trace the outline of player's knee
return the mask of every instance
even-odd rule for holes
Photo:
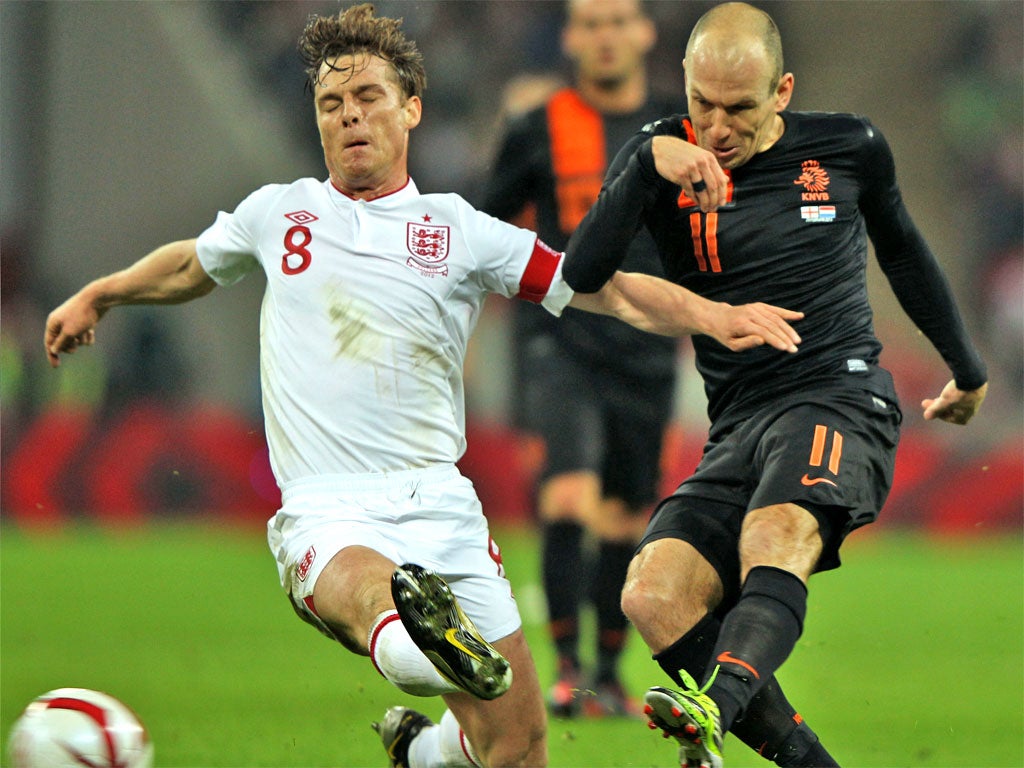
[[[652,623],[660,613],[668,608],[668,600],[666,595],[661,594],[654,584],[646,579],[634,561],[629,570],[620,598],[620,607],[628,619],[636,626],[643,627]]]
[[[671,539],[661,539],[646,545],[634,558],[630,566],[620,600],[622,611],[637,629],[649,647],[656,652],[665,649],[688,631],[721,601],[723,592],[721,582],[713,567],[688,543]]]

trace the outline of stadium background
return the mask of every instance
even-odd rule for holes
[[[267,463],[259,412],[257,345],[261,281],[257,276],[185,307],[118,309],[100,325],[97,344],[51,372],[39,345],[46,312],[88,279],[124,266],[160,243],[194,235],[261,183],[325,174],[294,45],[308,12],[335,12],[336,2],[14,2],[0,2],[0,461],[0,506],[5,533],[58,528],[73,520],[118,528],[149,520],[202,524],[226,518],[257,532],[278,501]],[[947,373],[931,346],[912,329],[874,264],[870,276],[884,363],[894,371],[906,415],[895,488],[878,529],[891,533],[934,533],[959,541],[996,535],[1019,541],[1024,503],[1024,264],[1023,3],[1007,2],[764,2],[781,27],[789,70],[797,75],[794,107],[869,114],[893,145],[907,203],[947,272],[991,369],[991,396],[969,429],[922,422],[917,402],[941,389]],[[456,191],[474,201],[492,155],[505,107],[534,83],[567,75],[558,47],[561,2],[388,2],[376,2],[380,14],[400,15],[425,54],[428,76],[424,118],[412,141],[411,172],[423,191]],[[472,345],[467,375],[470,449],[462,463],[497,525],[529,523],[529,487],[543,448],[507,427],[507,303],[491,299]],[[678,413],[663,459],[666,490],[695,464],[706,426],[701,389],[684,342]],[[679,61],[688,31],[708,2],[650,2],[661,39],[650,64],[656,88],[675,94],[682,88]],[[20,582],[11,557],[0,563],[4,586]],[[1020,615],[1004,627],[1019,657]],[[1010,598],[1021,605],[1020,577]]]

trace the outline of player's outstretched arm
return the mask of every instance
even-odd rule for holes
[[[938,419],[960,425],[966,424],[977,412],[986,396],[988,384],[984,384],[977,389],[967,391],[959,389],[954,381],[949,381],[938,397],[933,399],[924,399],[921,404],[924,411],[923,415],[925,420]]]
[[[737,306],[708,300],[674,283],[647,274],[616,272],[599,292],[591,294],[575,293],[569,306],[597,313],[612,315],[642,330],[668,336],[678,336],[702,334],[710,336],[733,351],[740,351],[766,344],[783,351],[796,352],[801,338],[789,323],[803,318],[803,313],[761,303],[755,303]]]
[[[92,281],[50,313],[45,326],[44,345],[51,367],[60,365],[59,354],[72,353],[79,347],[93,344],[95,339],[95,326],[110,307],[123,304],[165,304],[180,303],[209,293],[216,285],[199,263],[196,248],[196,240],[192,239],[168,244],[158,248],[128,268]]]

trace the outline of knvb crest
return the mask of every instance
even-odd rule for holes
[[[407,266],[413,267],[426,276],[447,276],[449,267],[444,263],[449,254],[450,234],[450,227],[446,225],[438,225],[426,223],[418,223],[408,222],[407,227],[407,249],[413,255],[406,262]]]
[[[793,185],[802,186],[804,190],[801,194],[801,200],[805,202],[822,201],[829,201],[830,197],[827,191],[831,181],[827,172],[817,160],[807,160],[802,163],[801,172],[798,178],[793,181]]]

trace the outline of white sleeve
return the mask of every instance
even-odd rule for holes
[[[284,185],[267,185],[252,193],[239,204],[233,213],[218,212],[215,222],[197,238],[197,251],[200,262],[206,272],[220,285],[231,285],[259,266],[259,231],[268,209],[268,203],[282,191]]]
[[[555,272],[543,297],[540,302],[545,309],[555,316],[561,316],[562,312],[572,299],[574,294],[573,290],[564,279],[562,275],[562,270],[565,260],[563,253],[558,253],[558,261]],[[536,242],[537,246],[552,250],[537,237]],[[528,298],[524,295],[520,294],[520,298]]]
[[[514,297],[540,304],[557,317],[573,297],[573,291],[562,277],[564,255],[546,245],[531,231],[507,223],[476,210],[466,204],[469,215],[462,216],[470,236],[471,249],[476,260],[479,279],[486,289],[509,298]]]

